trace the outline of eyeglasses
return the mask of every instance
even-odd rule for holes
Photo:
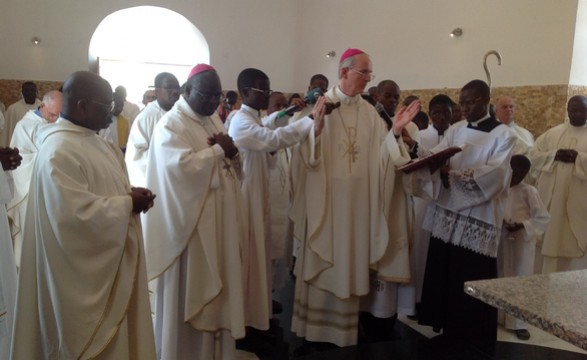
[[[202,92],[198,90],[195,90],[196,93],[204,99],[202,100],[208,101],[213,101],[211,100],[220,101],[224,98],[224,95],[222,93],[212,94]]]
[[[349,68],[350,70],[363,77],[368,77],[371,81],[374,80],[375,76],[375,75],[372,74],[372,72],[364,70],[362,71],[358,71],[352,68]]]
[[[176,92],[174,91],[180,92],[180,87],[158,87],[155,89],[161,89],[166,90],[170,92]]]
[[[477,97],[477,98],[470,100],[461,100],[459,101],[459,105],[462,107],[471,107],[475,105],[477,101],[481,99],[481,97]]]
[[[249,88],[249,89],[256,92],[261,93],[262,93],[267,96],[271,96],[272,95],[274,91],[272,90],[264,90],[252,87]]]
[[[111,112],[113,111],[115,106],[115,102],[113,101],[109,104],[107,104],[90,99],[87,100],[99,106],[100,106],[105,109],[106,109]]]

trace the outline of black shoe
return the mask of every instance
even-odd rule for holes
[[[278,315],[282,313],[283,312],[283,308],[282,304],[277,301],[273,300],[272,301],[272,314],[274,315]]]
[[[518,329],[514,331],[518,339],[522,340],[526,340],[530,339],[530,334],[528,330],[524,329]]]

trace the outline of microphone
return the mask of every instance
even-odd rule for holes
[[[304,98],[303,100],[308,104],[315,104],[317,100],[318,97],[323,95],[323,91],[319,88],[315,88],[311,90],[310,90]],[[281,111],[277,114],[277,118],[280,118],[284,116],[289,116],[293,115],[293,113],[301,109],[296,105],[292,105]]]

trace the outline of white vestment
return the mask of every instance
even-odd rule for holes
[[[516,136],[516,141],[513,154],[517,154],[528,155],[529,151],[534,145],[534,136],[526,129],[518,125],[512,120],[508,125],[510,129]]]
[[[15,147],[19,149],[19,153],[22,157],[21,165],[16,169],[12,171],[15,184],[14,195],[12,199],[7,206],[8,215],[13,219],[13,230],[12,234],[13,238],[16,264],[20,266],[20,257],[22,246],[22,231],[26,214],[26,210],[27,198],[34,164],[38,149],[36,141],[36,137],[38,130],[48,123],[45,119],[37,114],[35,110],[29,110],[22,119],[16,124],[10,144],[11,147]]]
[[[159,120],[167,111],[161,108],[157,100],[149,103],[136,117],[131,127],[125,154],[125,159],[128,170],[130,183],[134,186],[145,187],[145,176],[147,164],[147,158],[151,139],[154,127]]]
[[[550,219],[550,215],[541,200],[537,190],[532,186],[522,182],[510,188],[505,205],[504,222],[524,224],[524,228],[514,232],[510,232],[504,227],[502,231],[498,256],[498,273],[500,277],[526,276],[534,274],[534,263],[536,239],[544,233]],[[527,327],[523,322],[510,315],[505,315],[505,328],[510,329],[523,329]],[[500,310],[500,317],[504,315]]]
[[[413,197],[414,205],[414,214],[412,248],[411,255],[412,283],[414,287],[414,299],[415,303],[420,303],[427,257],[428,253],[428,247],[430,239],[430,232],[422,228],[427,208],[431,205],[431,201],[417,197]],[[429,127],[419,132],[420,141],[419,146],[429,150],[433,148],[439,144],[443,137],[432,124]]]
[[[9,146],[14,129],[18,121],[20,121],[29,110],[34,110],[40,106],[42,102],[38,99],[35,99],[35,104],[28,104],[22,99],[9,106],[4,116],[5,120],[5,124],[0,133],[0,147],[4,147]]]
[[[129,129],[135,119],[141,111],[138,105],[135,104],[126,100],[125,100],[122,111],[121,110],[121,115],[129,119]]]
[[[564,123],[549,130],[538,138],[529,156],[532,163],[532,176],[536,181],[535,185],[541,197],[551,216],[551,220],[542,239],[543,272],[548,273],[560,271],[587,269],[587,223],[583,217],[587,211],[587,203],[582,196],[587,190],[587,126],[577,127]],[[575,149],[578,153],[575,163],[566,163],[554,160],[558,149]]]
[[[0,359],[9,359],[14,320],[15,315],[17,276],[16,267],[12,242],[5,205],[11,199],[12,195],[11,187],[12,181],[10,173],[0,170]]]
[[[121,152],[116,148],[97,136],[95,131],[75,125],[61,117],[54,125],[45,127],[38,133],[39,149],[33,172],[23,239],[23,250],[19,275],[17,305],[12,359],[155,359],[155,348],[149,307],[143,245],[138,216],[132,212],[133,204],[129,194],[131,190]]]
[[[313,119],[305,118],[286,126],[278,127],[284,123],[288,123],[286,118],[276,119],[277,112],[266,118],[262,122],[258,111],[246,105],[242,105],[240,110],[232,119],[229,132],[241,152],[243,159],[244,180],[242,187],[242,192],[246,202],[251,222],[250,233],[252,247],[248,252],[253,256],[249,264],[251,267],[246,270],[249,277],[249,282],[257,284],[256,289],[250,288],[246,295],[247,325],[260,329],[268,329],[271,314],[271,257],[269,252],[271,248],[270,229],[269,184],[269,161],[273,161],[271,152],[296,144],[304,139],[313,125]]]
[[[405,267],[395,268],[388,253],[388,225],[383,212],[390,207],[384,202],[384,195],[392,192],[384,192],[381,183],[388,173],[383,171],[383,163],[391,165],[390,158],[382,155],[382,142],[385,135],[384,124],[375,108],[358,96],[348,98],[338,87],[334,87],[325,95],[329,102],[341,101],[342,105],[326,117],[322,134],[317,138],[311,130],[309,137],[298,149],[300,156],[296,164],[303,169],[293,169],[295,182],[295,201],[291,216],[295,223],[297,238],[302,242],[295,270],[297,275],[292,326],[293,331],[311,341],[324,341],[346,346],[356,344],[359,303],[359,297],[368,294],[370,288],[369,273],[371,267],[377,269],[382,280],[394,280],[402,276]],[[387,150],[393,156],[400,154],[400,148],[390,132],[386,139]],[[402,250],[406,244],[399,244],[391,250]],[[304,179],[295,179],[296,173]],[[386,262],[379,263],[385,257]]]
[[[240,159],[227,160],[220,145],[208,146],[208,137],[225,130],[217,114],[208,117],[196,114],[182,96],[170,111],[160,119],[153,132],[148,158],[146,182],[148,187],[157,195],[156,204],[145,216],[145,241],[149,279],[157,278],[158,286],[155,328],[158,356],[162,359],[229,359],[235,351],[234,340],[245,336],[243,293],[250,284],[243,283],[244,279],[242,263],[250,258],[247,252],[248,218],[240,190]],[[215,347],[215,341],[222,343]]]

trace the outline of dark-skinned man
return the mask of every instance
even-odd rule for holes
[[[39,133],[39,151],[31,182],[20,272],[12,359],[72,358],[121,359],[155,359],[155,349],[148,298],[143,245],[138,214],[152,208],[154,196],[148,189],[130,187],[121,151],[95,134],[109,125],[111,117],[112,90],[107,81],[90,72],[76,72],[67,79],[63,87],[63,104],[62,115],[55,124],[44,128]]]

